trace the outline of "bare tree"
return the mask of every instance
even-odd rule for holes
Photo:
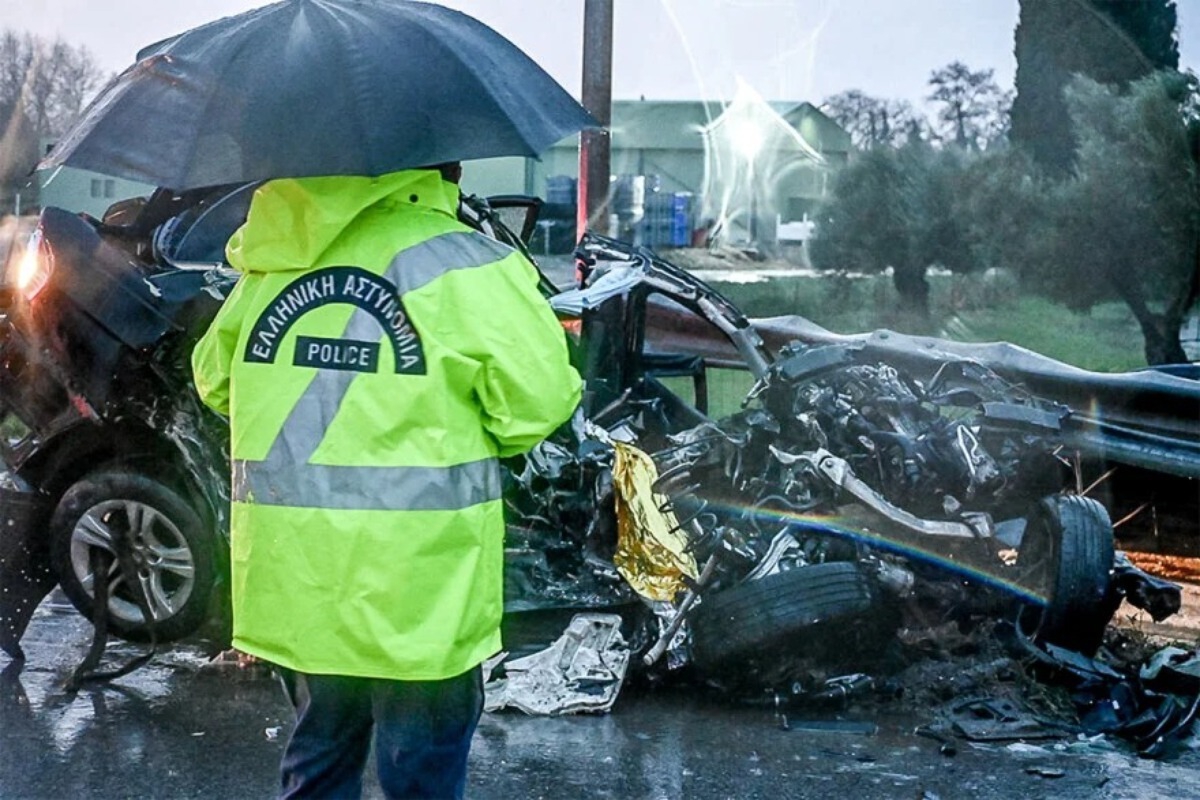
[[[24,192],[39,156],[39,140],[59,136],[69,128],[101,81],[101,73],[87,48],[74,46],[59,40],[49,42],[28,33],[4,30],[0,34],[0,209],[12,208],[14,193]]]
[[[927,99],[939,106],[937,118],[941,125],[937,132],[944,141],[951,141],[960,146],[983,148],[1006,133],[1012,100],[1011,93],[1003,92],[995,82],[993,69],[973,71],[962,62],[956,61],[932,73],[928,82],[932,90]]]
[[[28,34],[23,37],[14,31],[4,30],[0,35],[0,106],[10,113],[21,105],[27,75],[29,75],[33,48],[29,46],[30,38]]]
[[[99,89],[104,79],[102,73],[90,51],[84,47],[72,47],[56,41],[55,96],[54,113],[50,120],[52,130],[59,134],[65,132],[79,116],[95,91]]]
[[[852,140],[857,147],[865,149],[881,146],[899,146],[908,140],[913,130],[923,131],[928,125],[908,102],[900,100],[887,100],[870,96],[858,90],[849,90],[826,98],[821,108],[851,135]]]
[[[43,137],[61,135],[77,117],[87,99],[100,86],[101,74],[92,55],[85,47],[68,44],[60,39],[51,42],[28,33],[22,34],[6,29],[0,36],[0,107],[7,115],[24,114],[36,134]]]

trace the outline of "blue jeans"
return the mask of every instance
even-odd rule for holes
[[[412,682],[307,674],[280,669],[283,683],[297,714],[296,726],[288,742],[281,766],[281,797],[289,800],[303,798],[359,798],[363,790],[363,772],[374,732],[378,778],[388,798],[462,798],[465,788],[468,750],[483,707],[482,670],[477,667],[457,677],[440,681]]]

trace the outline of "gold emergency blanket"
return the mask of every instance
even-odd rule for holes
[[[673,513],[661,511],[659,507],[665,498],[653,493],[652,486],[657,477],[657,468],[646,453],[626,443],[614,442],[616,454],[614,482],[618,523],[618,544],[614,559],[617,569],[633,589],[645,598],[656,601],[672,601],[678,593],[686,589],[684,576],[695,579],[698,574],[695,558],[684,550],[688,540],[677,528],[677,522]]]

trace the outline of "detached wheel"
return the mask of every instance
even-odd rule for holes
[[[817,628],[828,622],[861,617],[875,607],[875,595],[871,581],[854,562],[834,562],[801,567],[742,584],[705,598],[692,615],[693,653],[697,665],[703,668],[714,668],[734,664],[751,655],[765,651],[805,650],[816,644]]]
[[[129,538],[138,572],[137,589],[144,593],[155,622],[155,632],[159,641],[171,641],[191,634],[205,621],[216,577],[215,536],[204,526],[199,516],[175,491],[154,480],[132,472],[115,470],[95,473],[77,482],[62,497],[51,519],[51,560],[65,594],[82,614],[93,619],[95,577],[92,573],[92,551],[99,549],[110,555],[112,563],[103,579],[108,581],[108,626],[115,635],[134,641],[149,641],[150,631],[132,586],[127,584],[117,563],[114,536],[123,530]]]
[[[1090,655],[1099,647],[1113,609],[1108,599],[1114,558],[1114,541],[1112,524],[1104,507],[1094,499],[1073,495],[1054,495],[1040,501],[1028,518],[1016,565],[1023,587],[1045,592],[1049,603],[1044,607],[1025,606],[1020,613],[1019,624],[1027,634],[1046,642]]]

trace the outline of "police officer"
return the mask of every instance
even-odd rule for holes
[[[284,797],[358,797],[372,734],[381,785],[391,797],[462,797],[469,744],[482,708],[481,662],[501,648],[503,524],[499,458],[525,452],[569,417],[580,398],[581,381],[570,366],[562,329],[538,290],[535,270],[520,254],[458,222],[458,165],[378,176],[270,180],[255,192],[247,219],[227,245],[228,260],[243,275],[192,356],[196,384],[205,403],[229,417],[232,442],[231,565],[235,648],[279,666],[298,716],[281,765]]]

